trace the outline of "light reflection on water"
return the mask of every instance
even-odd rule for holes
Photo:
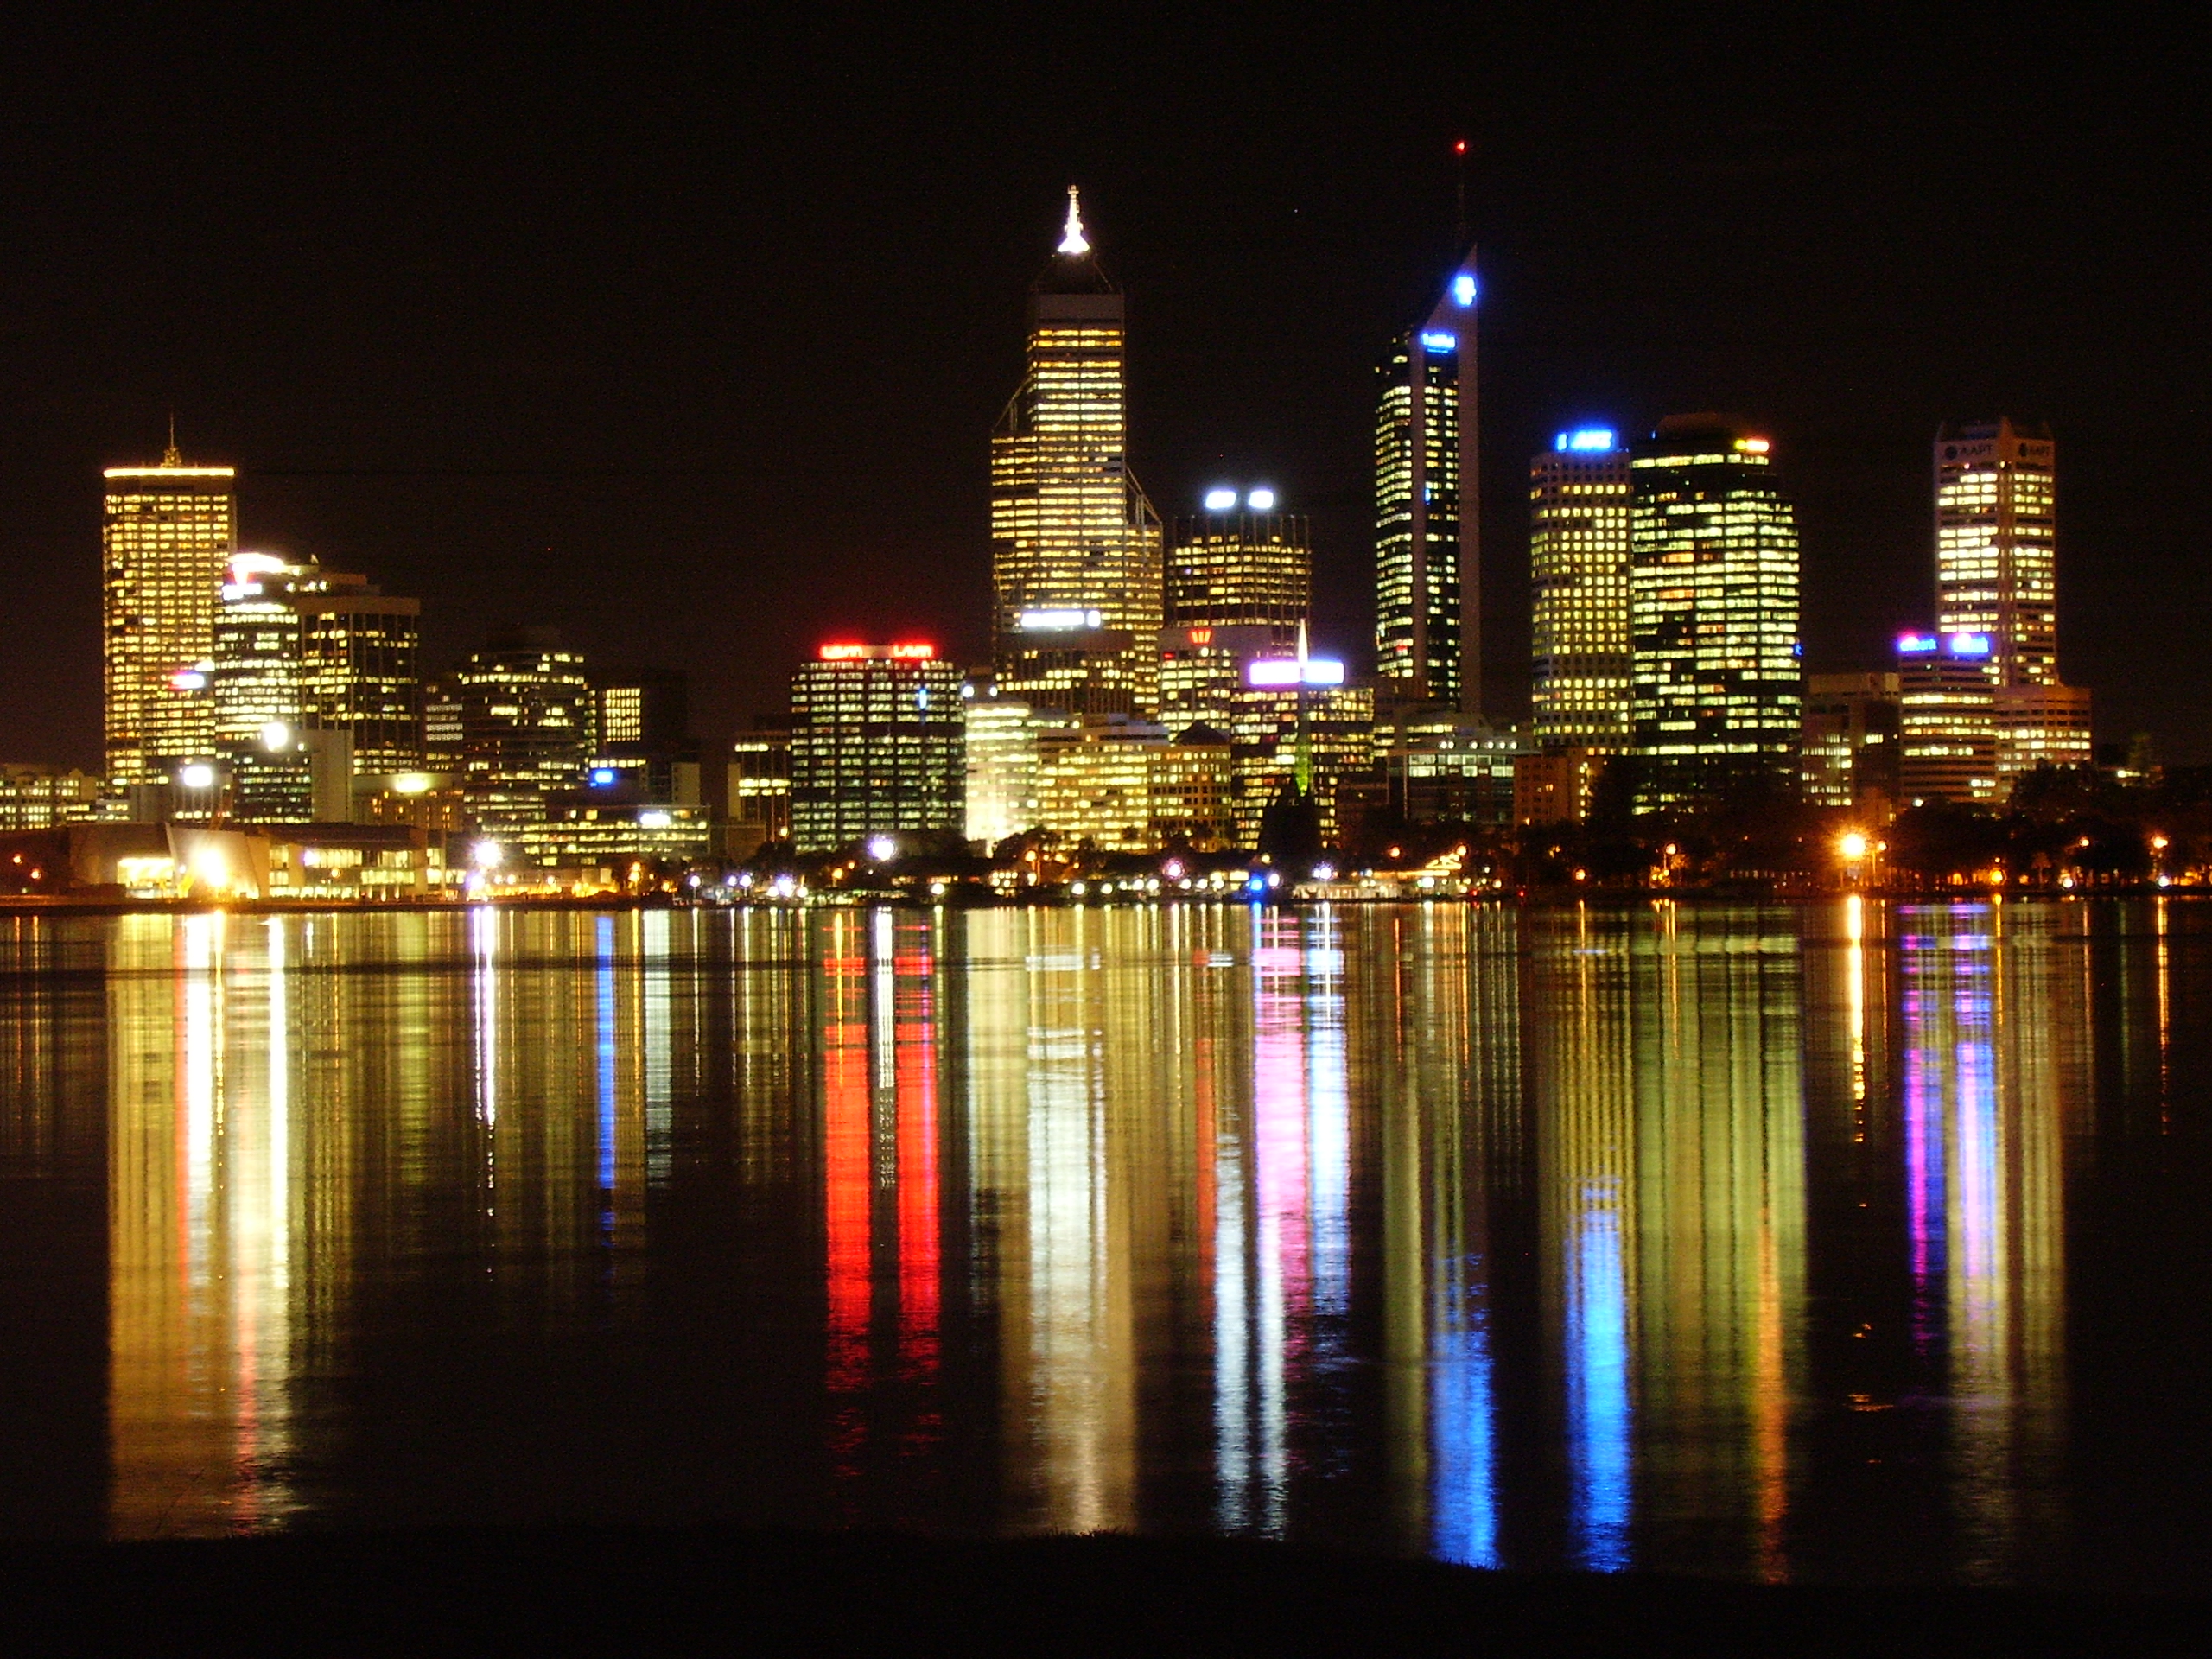
[[[104,1324],[99,1364],[31,1328],[5,1333],[54,1356],[54,1450],[0,1517],[10,1531],[128,1535],[584,1515],[994,1530],[1193,1529],[1337,1540],[1485,1565],[2009,1580],[2109,1570],[2081,1549],[2071,1367],[2126,1363],[2069,1350],[2069,1185],[2094,1178],[2099,1087],[2158,1135],[2196,1120],[2196,1076],[2174,1046],[2177,1011],[2202,995],[2204,915],[2183,903],[1885,907],[1853,899],[1820,908],[1228,910],[416,914],[16,920],[0,934],[14,1038],[0,1076],[10,1191],[102,1192],[39,1241],[74,1294],[54,1316]],[[69,1414],[98,1411],[103,1456],[70,1451]],[[37,1270],[10,1231],[10,1274]]]

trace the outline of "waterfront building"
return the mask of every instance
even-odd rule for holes
[[[525,628],[496,637],[449,675],[446,690],[459,704],[460,773],[474,816],[488,835],[503,839],[546,818],[552,796],[576,791],[583,783],[593,741],[591,691],[582,654],[563,648],[556,631]]]
[[[1738,423],[1713,414],[1669,417],[1631,452],[1630,620],[1632,734],[1639,766],[1638,804],[1644,810],[1749,787],[1795,786],[1802,709],[1799,549],[1793,506],[1778,487],[1769,441]]]
[[[102,780],[76,770],[29,763],[0,763],[0,832],[46,830],[92,817],[102,793]]]
[[[1997,676],[1993,641],[1986,634],[1913,632],[1897,639],[1900,715],[1898,792],[1904,805],[1916,806],[1936,801],[1989,803],[1999,798],[1995,716]]]
[[[1998,700],[1996,763],[2001,793],[2024,772],[2041,764],[2088,764],[2089,694],[2061,680],[2056,641],[2056,445],[2047,427],[2025,427],[2001,416],[1993,421],[1945,424],[1934,444],[1938,633],[1977,633],[1990,639]]]
[[[1630,531],[1629,454],[1611,429],[1590,426],[1563,432],[1530,462],[1530,545],[1533,736],[1540,746],[1624,753],[1630,742]]]
[[[1842,807],[1872,807],[1877,821],[1885,821],[1898,796],[1900,683],[1897,672],[1871,671],[1808,674],[1801,728],[1799,771],[1802,796],[1810,804]]]
[[[1371,768],[1375,759],[1376,693],[1372,686],[1348,683],[1341,660],[1300,656],[1270,656],[1248,661],[1227,728],[1234,746],[1233,809],[1237,846],[1255,847],[1267,809],[1288,786],[1312,802],[1324,843],[1337,844],[1343,830],[1337,802],[1342,780]]]
[[[1157,659],[1152,646],[1163,621],[1162,531],[1160,519],[1127,465],[1125,298],[1097,264],[1071,188],[1064,238],[1029,295],[1027,372],[997,423],[991,442],[991,522],[996,679],[1005,695],[1084,713],[1151,715],[1157,703]]]
[[[1151,780],[1169,735],[1163,727],[1122,715],[1092,716],[1039,734],[1038,825],[1067,850],[1088,849],[1103,852],[1141,852],[1154,849]]]
[[[180,763],[207,758],[213,741],[207,686],[214,622],[226,564],[236,548],[235,469],[186,465],[173,442],[158,467],[111,467],[105,471],[103,620],[105,741],[108,780],[116,790],[164,781]]]
[[[791,840],[791,741],[788,729],[758,729],[734,738],[727,770],[728,824],[725,834],[725,849],[733,858],[747,858],[765,845]]]
[[[1505,828],[1514,822],[1516,766],[1528,748],[1526,734],[1517,728],[1459,719],[1447,714],[1415,714],[1382,724],[1376,734],[1376,765],[1382,774],[1383,802],[1390,811],[1411,823],[1464,823],[1480,828]]]
[[[1270,630],[1271,643],[1281,648],[1294,645],[1300,628],[1311,623],[1312,557],[1309,525],[1303,516],[1274,512],[1275,493],[1262,487],[1243,492],[1218,486],[1205,493],[1203,513],[1177,518],[1166,569],[1166,620],[1169,630],[1255,626]]]
[[[707,857],[713,850],[713,815],[701,804],[619,802],[572,795],[551,798],[543,819],[518,825],[506,840],[516,861],[544,868],[593,873],[604,885],[631,886],[633,876],[659,866],[679,866]]]
[[[1513,822],[1517,828],[1583,823],[1587,819],[1592,791],[1606,756],[1591,748],[1576,746],[1560,748],[1547,748],[1516,755],[1513,762]]]
[[[1376,433],[1376,663],[1382,686],[1397,701],[1437,702],[1478,713],[1481,696],[1475,256],[1470,245],[1425,318],[1393,340],[1379,369]]]
[[[1150,836],[1155,847],[1183,847],[1203,854],[1248,844],[1239,838],[1236,812],[1236,747],[1229,734],[1196,723],[1173,735],[1153,756],[1148,780]]]
[[[963,686],[965,705],[964,770],[966,791],[965,836],[987,851],[1007,838],[1038,827],[1043,821],[1040,791],[1041,745],[1046,734],[1071,728],[1077,717],[1056,709],[999,695],[993,687],[978,688],[972,684]]]
[[[902,831],[961,833],[964,826],[964,720],[959,668],[938,659],[932,645],[918,643],[881,645],[826,644],[794,676],[791,700],[791,805],[793,841],[801,853],[831,852],[880,834]]]

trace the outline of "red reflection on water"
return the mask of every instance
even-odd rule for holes
[[[830,1446],[841,1478],[858,1473],[855,1460],[866,1431],[859,1398],[868,1384],[870,1306],[871,1112],[861,961],[842,957],[823,963],[828,1006],[822,1028],[823,1066],[827,1384],[834,1401]]]

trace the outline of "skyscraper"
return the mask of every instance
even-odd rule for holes
[[[1794,784],[1802,715],[1799,552],[1793,507],[1777,486],[1768,440],[1721,416],[1670,416],[1631,452],[1631,729],[1642,771],[1637,798],[1646,809],[1751,785]]]
[[[1204,513],[1177,518],[1168,561],[1166,584],[1167,625],[1171,627],[1262,625],[1273,629],[1277,645],[1294,645],[1298,629],[1312,619],[1312,550],[1307,522],[1303,516],[1277,512],[1274,491],[1217,488],[1206,493]]]
[[[2039,764],[2087,764],[2091,755],[2089,693],[2060,679],[2056,646],[2055,444],[2047,428],[2025,429],[2002,416],[1995,421],[1948,424],[1940,429],[1934,448],[1938,632],[1987,636],[1995,687],[1996,770],[2002,794],[2017,776]]]
[[[296,564],[276,556],[245,551],[229,561],[213,629],[209,673],[212,751],[230,778],[232,817],[246,823],[305,822],[313,819],[312,766],[298,739],[303,720],[302,618],[290,601],[295,594],[320,584],[321,574],[312,561]]]
[[[546,821],[551,795],[575,790],[582,784],[593,741],[593,703],[582,654],[563,649],[553,629],[520,629],[494,639],[448,676],[444,683],[458,701],[462,782],[471,806],[486,831],[494,836],[509,835]]]
[[[1532,721],[1536,740],[1546,747],[1578,747],[1613,753],[1625,751],[1630,738],[1629,576],[1630,556],[1630,470],[1628,455],[1610,429],[1584,428],[1559,434],[1552,448],[1532,459],[1530,493],[1531,537]]]
[[[103,530],[105,753],[111,787],[162,780],[173,763],[209,753],[213,734],[207,686],[214,620],[226,563],[236,547],[235,472],[232,467],[186,466],[173,442],[159,466],[107,467]]]
[[[1099,266],[1083,226],[1072,188],[1058,249],[1030,290],[1027,372],[998,423],[991,445],[995,656],[1001,693],[1085,713],[1152,712],[1157,699],[1156,638],[1162,623],[1162,534],[1159,518],[1127,463],[1124,298]]]
[[[1480,713],[1479,607],[1475,254],[1471,245],[1426,318],[1394,340],[1380,368],[1376,432],[1377,671],[1384,687],[1403,699],[1445,703],[1474,715]]]
[[[791,697],[791,795],[793,842],[800,852],[829,852],[886,832],[961,832],[964,817],[964,742],[961,671],[921,642],[880,645],[835,643],[823,645],[794,676]]]
[[[420,670],[420,601],[386,594],[359,576],[329,574],[321,590],[299,593],[289,602],[301,616],[304,718],[310,729],[346,734],[355,776],[397,773],[421,766],[423,751]]]

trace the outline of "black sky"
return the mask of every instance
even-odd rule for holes
[[[1654,8],[1635,26],[1562,10],[1340,7],[1304,23],[1280,10],[974,9],[898,23],[817,10],[802,29],[750,14],[372,8],[241,21],[155,6],[92,12],[7,40],[0,93],[0,758],[97,762],[99,468],[158,455],[172,405],[188,454],[241,467],[244,541],[360,570],[423,601],[434,666],[505,621],[554,622],[598,659],[684,668],[708,739],[779,707],[791,663],[825,633],[925,633],[971,657],[986,648],[986,434],[1020,372],[1022,301],[1076,181],[1103,261],[1131,295],[1134,459],[1163,512],[1213,479],[1269,480],[1317,519],[1323,638],[1365,654],[1371,359],[1446,269],[1452,229],[1452,138],[1468,135],[1482,258],[1489,691],[1504,713],[1525,704],[1525,459],[1560,423],[1588,417],[1633,428],[1678,410],[1739,410],[1770,428],[1801,505],[1810,666],[1877,665],[1891,632],[1930,613],[1927,442],[1939,420],[2004,412],[2050,422],[2061,443],[2061,650],[2067,677],[2097,688],[2101,735],[2152,730],[2171,760],[2212,760],[2205,126],[2203,41],[2150,22],[2056,28],[1982,8],[1917,19]]]

